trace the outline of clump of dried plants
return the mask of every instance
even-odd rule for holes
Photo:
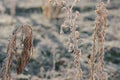
[[[99,3],[98,1],[96,12],[97,16],[96,18],[94,31],[93,36],[93,42],[92,53],[90,59],[90,63],[89,61],[90,65],[90,76],[89,80],[95,80],[96,77],[97,79],[98,80],[107,80],[107,74],[104,70],[104,49],[105,35],[107,24],[107,12],[106,5],[101,1],[103,0],[99,0]]]
[[[89,63],[90,65],[90,76],[89,80],[95,80],[96,77],[97,79],[98,80],[107,80],[107,74],[104,70],[104,49],[105,35],[107,24],[107,11],[106,6],[103,2],[102,0],[98,0],[100,1],[98,2],[96,11],[97,15],[95,23],[94,33],[93,34],[93,41],[92,52]],[[70,7],[67,3],[67,0],[62,0],[60,1],[56,0],[52,1],[54,0],[48,0],[54,4],[59,5],[63,5],[63,9],[65,10],[67,15],[66,14],[65,20],[61,27],[61,31],[60,32],[61,34],[64,33],[63,29],[69,27],[71,32],[70,35],[70,37],[68,41],[68,49],[69,51],[74,53],[75,55],[75,62],[79,77],[78,79],[82,80],[82,71],[80,67],[80,62],[81,50],[79,49],[78,48],[79,33],[76,29],[75,24],[76,21],[78,16],[79,16],[79,12],[77,12],[74,14],[72,9],[79,0],[74,0],[71,5]],[[108,5],[110,2],[110,0],[108,0],[107,3]]]
[[[14,57],[16,57],[17,63],[17,74],[23,73],[22,72],[25,67],[29,62],[30,58],[30,56],[33,52],[33,47],[32,49],[33,43],[33,36],[32,29],[30,25],[22,25],[18,27],[13,31],[10,41],[9,39],[9,41],[7,49],[7,57],[4,61],[3,65],[2,66],[1,74],[2,80],[11,80],[11,70]],[[20,32],[20,38],[19,36],[20,42],[20,46],[18,45],[17,38],[19,37],[17,37]],[[21,51],[18,51],[19,46],[21,49]],[[20,56],[17,55],[20,54]],[[19,52],[21,53],[18,53]]]

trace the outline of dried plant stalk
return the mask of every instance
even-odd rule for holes
[[[14,17],[16,13],[16,6],[17,0],[10,0],[11,5],[10,8],[10,13],[12,17]]]
[[[13,34],[13,35],[10,41],[9,42],[7,51],[8,55],[7,59],[6,57],[4,68],[5,67],[3,78],[3,80],[10,80],[11,78],[10,74],[11,70],[12,63],[13,57],[16,52],[16,48],[15,50],[16,46],[16,34]]]
[[[99,80],[107,80],[107,76],[105,72],[104,71],[104,44],[105,38],[104,40],[105,36],[105,32],[107,25],[107,10],[105,4],[101,1],[103,0],[100,0],[98,3],[96,12],[97,14],[96,20],[95,23],[95,27],[93,35],[93,41],[92,54],[90,58],[90,76],[89,80],[95,80],[94,78],[95,74],[97,78]],[[97,61],[95,64],[95,60]]]
[[[75,15],[72,11],[73,8],[78,0],[74,0],[71,7],[66,7],[67,15],[67,17],[64,22],[62,26],[62,28],[66,28],[69,27],[71,31],[69,43],[68,41],[68,45],[69,51],[73,51],[75,60],[74,61],[76,66],[76,70],[74,71],[77,71],[76,79],[79,80],[77,79],[82,80],[82,70],[80,64],[81,51],[78,47],[79,35],[79,33],[76,29],[75,21],[76,21],[79,15],[79,12],[76,11]],[[61,28],[61,34],[63,32]]]
[[[75,60],[74,60],[76,68],[75,66],[75,72],[77,72],[76,79],[82,80],[82,70],[80,64],[81,51],[78,47],[79,36],[79,32],[76,30],[76,26],[75,23],[79,15],[79,12],[76,11],[76,13],[73,13],[73,8],[76,4],[78,1],[81,1],[79,0],[73,0],[73,2],[70,7],[67,1],[68,0],[49,0],[51,3],[61,6],[66,12],[65,11],[66,15],[65,20],[63,24],[62,23],[60,33],[63,34],[63,32],[64,34],[63,29],[68,28],[70,28],[71,32],[70,37],[68,43],[68,51],[75,53],[74,54],[74,56]]]
[[[26,65],[27,64],[28,64],[30,58],[30,54],[34,53],[33,52],[33,47],[32,49],[33,43],[32,45],[33,39],[32,29],[29,25],[26,25],[22,26],[22,33],[23,31],[22,35],[25,35],[25,38],[22,39],[23,48],[21,56],[18,61],[18,64],[17,73],[20,74]]]
[[[17,34],[20,32],[22,32],[21,38],[22,36],[21,43],[23,45],[22,48],[23,46],[20,58],[19,57],[18,62],[17,73],[20,74],[24,68],[28,63],[30,58],[30,54],[31,54],[33,50],[32,46],[33,46],[32,42],[33,44],[33,37],[32,30],[31,26],[27,25],[23,25],[21,26],[16,28],[13,32],[11,39],[10,38],[9,43],[7,49],[8,56],[7,57],[5,60],[4,64],[3,62],[3,66],[2,69],[3,67],[2,71],[1,76],[2,74],[2,80],[11,80],[11,69],[12,65],[13,57],[17,55],[17,47],[16,42]]]

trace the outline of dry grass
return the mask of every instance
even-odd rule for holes
[[[22,73],[23,70],[28,63],[30,58],[30,54],[31,55],[33,50],[32,46],[33,38],[32,30],[31,26],[27,25],[23,25],[18,27],[13,31],[13,33],[11,39],[9,41],[7,49],[7,55],[8,55],[3,64],[2,69],[3,67],[2,71],[2,75],[1,73],[2,77],[2,80],[11,80],[11,70],[12,66],[13,58],[16,57],[18,65],[17,66],[17,72],[18,74]],[[16,45],[19,43],[16,43],[17,35],[19,33],[21,32],[21,40],[20,45],[21,43],[22,51],[20,56],[18,59],[18,55],[17,50],[19,46]]]

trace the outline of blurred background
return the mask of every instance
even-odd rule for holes
[[[13,80],[75,80],[75,76],[76,74],[74,70],[75,66],[74,65],[74,55],[67,50],[67,42],[69,33],[69,29],[65,29],[64,32],[66,34],[60,35],[60,27],[64,20],[65,15],[65,11],[62,11],[60,7],[58,6],[54,6],[54,7],[47,1],[49,0],[0,0],[0,68],[3,61],[6,57],[7,55],[6,53],[8,41],[11,35],[13,30],[15,29],[16,25],[23,23],[32,25],[34,38],[33,42],[34,52],[30,60],[30,63],[27,65],[22,74],[18,75],[16,73],[15,64],[13,67],[12,74]],[[106,33],[105,42],[105,70],[108,74],[108,80],[120,80],[120,0],[111,0],[110,3],[107,8],[108,10],[108,25]],[[88,80],[89,74],[89,66],[88,61],[92,52],[91,50],[92,44],[92,36],[95,18],[96,16],[95,12],[97,0],[79,0],[81,1],[78,3],[73,7],[73,11],[79,11],[80,15],[75,23],[76,23],[80,36],[80,39],[84,39],[78,44],[82,52],[81,61],[81,65],[83,72],[83,76],[84,80]],[[70,0],[68,4],[71,5],[72,1],[73,0]]]

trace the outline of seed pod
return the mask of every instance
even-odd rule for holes
[[[72,43],[70,43],[68,47],[68,52],[72,52],[74,47]]]
[[[75,38],[78,39],[79,39],[79,32],[77,31],[75,31]]]

